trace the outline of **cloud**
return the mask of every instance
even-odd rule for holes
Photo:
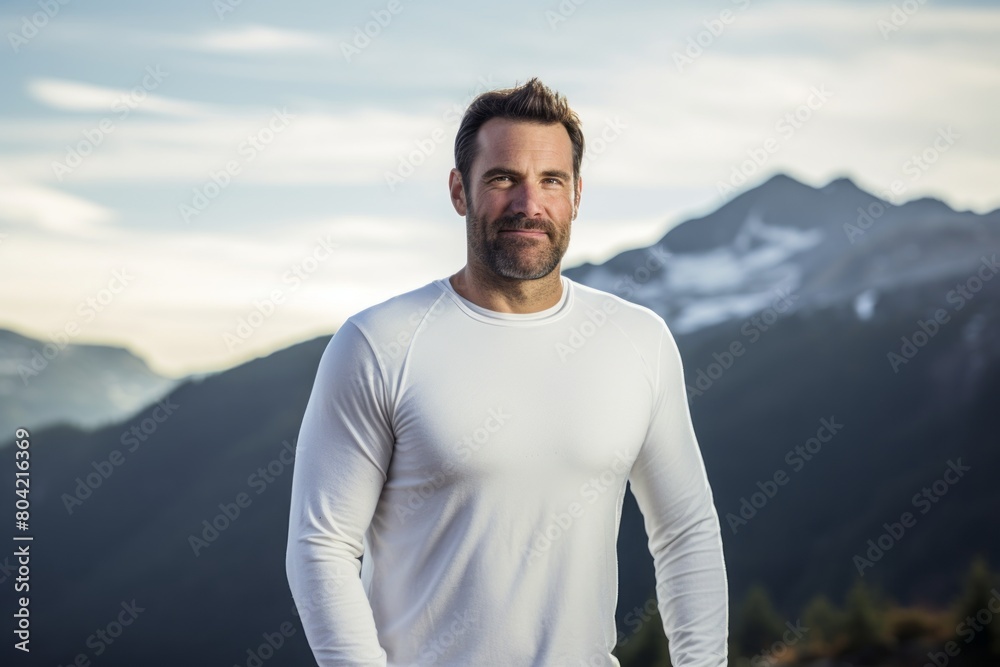
[[[178,100],[150,93],[158,84],[155,76],[146,76],[144,85],[138,85],[130,90],[103,87],[83,82],[43,78],[30,80],[27,85],[28,95],[38,101],[57,110],[82,112],[99,111],[119,114],[136,110],[174,116],[200,116],[220,113],[220,109],[206,104]],[[157,68],[152,71],[161,77],[170,75]]]
[[[32,288],[4,293],[4,324],[44,338],[46,332],[61,330],[72,320],[81,325],[79,342],[102,341],[129,346],[168,374],[227,367],[311,336],[333,332],[349,314],[459,269],[465,251],[462,226],[453,229],[434,220],[361,216],[290,220],[260,234],[122,229],[98,242],[85,244],[65,235],[10,233],[1,246],[0,284],[30,284]],[[134,277],[127,289],[90,322],[79,320],[77,304],[102,288],[116,269]],[[270,313],[243,344],[227,345],[224,334],[233,334],[239,322],[260,309]]]
[[[129,119],[116,125],[108,141],[85,159],[84,165],[65,178],[67,182],[115,184],[126,182],[159,184],[171,182],[198,183],[207,179],[209,170],[220,170],[230,159],[239,162],[240,172],[233,182],[240,184],[299,185],[306,184],[351,185],[370,183],[385,184],[385,173],[397,169],[401,160],[417,149],[415,141],[422,140],[433,164],[422,163],[427,156],[421,153],[412,177],[417,180],[441,178],[440,169],[449,170],[455,127],[444,122],[440,116],[368,109],[338,113],[316,112],[297,113],[288,108],[291,119],[279,132],[272,132],[269,124],[275,111],[240,109],[224,116],[177,120]],[[27,120],[10,122],[0,132],[0,141],[13,141],[23,137],[35,137],[31,152],[0,154],[0,169],[35,180],[56,180],[50,161],[81,141],[81,132],[96,124],[80,126],[60,120],[45,121]],[[442,141],[434,142],[427,139],[436,128],[441,130]],[[256,137],[259,150],[248,142]],[[42,136],[46,146],[39,146]]]
[[[741,32],[759,45],[761,40],[770,38],[797,45],[804,50],[815,51],[815,38],[822,38],[825,45],[837,44],[844,51],[856,50],[859,46],[864,48],[864,39],[874,37],[877,43],[889,43],[896,40],[922,40],[929,36],[959,40],[972,36],[991,40],[1000,28],[1000,14],[995,7],[922,5],[915,11],[905,11],[900,8],[901,3],[874,4],[823,2],[805,4],[794,2],[780,2],[751,8],[738,15],[732,29],[734,34]],[[879,28],[880,22],[891,23],[891,27]],[[788,38],[797,34],[801,38],[795,41]],[[855,37],[854,41],[847,41],[843,37]]]
[[[112,210],[82,198],[50,188],[0,177],[0,221],[8,221],[17,224],[25,224],[46,230],[75,235],[91,235],[102,230],[103,225],[114,220],[116,216]]]
[[[301,30],[292,30],[263,25],[251,25],[239,28],[206,32],[196,37],[179,36],[166,38],[165,42],[176,47],[192,50],[220,53],[248,54],[257,53],[265,54],[317,52],[332,51],[335,47],[330,39],[318,34]]]

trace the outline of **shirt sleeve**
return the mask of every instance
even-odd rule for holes
[[[669,646],[672,663],[676,667],[725,667],[727,663],[728,611],[728,589],[719,521],[687,403],[681,358],[675,340],[664,323],[654,369],[655,401],[649,429],[629,477],[631,488],[643,515],[649,546],[654,562],[658,607]]]
[[[332,338],[321,358],[299,432],[294,463],[286,559],[286,575],[309,644],[319,667],[341,666],[386,667],[387,654],[379,643],[372,610],[359,575],[365,534],[371,522],[387,473],[394,441],[388,414],[386,384],[375,353],[360,329],[349,319]]]

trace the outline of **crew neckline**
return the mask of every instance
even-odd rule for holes
[[[456,291],[450,281],[450,276],[433,281],[442,288],[462,310],[475,319],[493,324],[512,325],[530,325],[545,322],[562,317],[564,313],[568,311],[572,301],[572,281],[560,274],[562,293],[559,301],[551,307],[539,311],[528,313],[509,313],[490,310],[472,302],[461,295]]]

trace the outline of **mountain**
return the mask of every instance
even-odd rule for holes
[[[82,654],[95,665],[165,665],[194,664],[245,665],[263,642],[269,651],[265,633],[282,646],[279,658],[267,664],[308,664],[311,654],[301,635],[283,570],[291,476],[287,452],[293,446],[318,362],[329,337],[304,343],[207,378],[184,382],[162,399],[120,423],[86,431],[62,425],[31,432],[31,554],[32,653],[30,662],[7,643],[0,651],[0,664],[70,665]],[[10,586],[18,565],[10,550],[0,557],[0,585]],[[13,498],[13,457],[3,457],[1,488],[4,497]],[[287,640],[280,634],[284,623],[296,622],[296,632]],[[4,614],[14,613],[13,596],[4,596]],[[115,626],[121,613],[129,623],[124,629]],[[251,503],[236,504],[240,493],[246,493]]]
[[[127,350],[110,346],[40,341],[0,328],[0,428],[4,443],[17,427],[39,428],[58,423],[69,423],[88,428],[118,421],[167,393],[178,381],[154,373],[144,361]]]
[[[990,477],[1000,461],[997,434],[1000,430],[1000,279],[1000,211],[983,215],[953,211],[937,200],[923,199],[893,207],[840,178],[817,190],[780,175],[734,199],[707,217],[682,223],[649,248],[627,251],[598,266],[584,265],[564,272],[571,278],[637,301],[661,313],[679,338],[692,412],[723,525],[733,600],[740,600],[752,582],[764,583],[789,619],[817,592],[838,600],[856,576],[903,600],[942,604],[954,594],[959,576],[975,553],[1000,561],[1000,536],[988,529],[1000,497]],[[652,591],[651,565],[636,508],[629,495],[619,547],[622,559],[633,566],[622,569],[622,599],[638,599]],[[899,537],[881,537],[908,511],[915,523]],[[956,478],[950,464],[971,468],[952,485],[937,480]],[[822,430],[824,420],[837,424],[836,435]]]
[[[815,189],[780,174],[753,190],[738,196],[710,215],[679,224],[651,247],[626,251],[598,266],[587,264],[563,272],[572,279],[637,301],[662,314],[675,333],[687,334],[715,324],[746,317],[769,307],[781,290],[794,293],[798,308],[824,308],[860,298],[865,302],[878,300],[880,295],[971,273],[982,262],[982,256],[1000,250],[1000,210],[986,215],[953,211],[938,200],[922,199],[895,206],[861,190],[847,178],[836,179],[821,189]]]
[[[899,600],[940,604],[951,598],[972,553],[1000,559],[1000,538],[993,528],[1000,490],[993,479],[1000,463],[1000,411],[1000,282],[990,275],[1000,216],[956,212],[928,199],[889,208],[852,243],[845,230],[874,199],[843,179],[818,190],[779,176],[733,199],[710,216],[681,224],[651,248],[629,251],[602,265],[568,269],[566,275],[648,305],[664,315],[679,337],[693,417],[722,522],[733,609],[752,583],[764,583],[781,612],[793,621],[804,602],[820,592],[838,600],[859,575]],[[81,653],[101,665],[132,665],[215,664],[313,664],[285,582],[284,557],[291,476],[288,460],[326,337],[306,342],[211,377],[183,382],[162,401],[90,432],[61,425],[32,431],[32,576],[33,662],[68,665]],[[654,585],[641,516],[628,493],[619,538],[620,577],[619,629],[629,637]],[[3,457],[0,493],[12,498],[11,458]],[[117,636],[99,635],[122,614],[131,622]],[[12,556],[0,558],[0,579],[13,579]]]

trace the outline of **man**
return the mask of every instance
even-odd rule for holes
[[[617,534],[627,480],[642,510],[655,565],[658,604],[675,667],[718,667],[726,665],[727,588],[718,517],[687,407],[681,362],[675,342],[662,319],[650,310],[566,279],[559,271],[583,191],[579,171],[584,145],[579,120],[563,99],[534,78],[521,87],[484,93],[471,104],[459,128],[449,186],[453,206],[467,220],[467,264],[456,273],[352,315],[333,337],[322,358],[301,427],[294,470],[286,571],[309,643],[320,666],[446,665],[450,667],[616,665]]]

